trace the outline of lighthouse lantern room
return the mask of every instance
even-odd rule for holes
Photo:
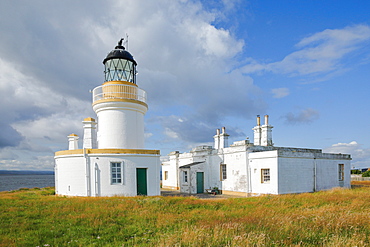
[[[55,176],[56,194],[74,196],[109,196],[160,195],[160,184],[159,175],[160,169],[159,150],[152,150],[144,149],[144,116],[148,109],[145,91],[137,86],[136,79],[136,68],[137,64],[132,55],[122,45],[122,38],[118,44],[107,56],[103,61],[105,67],[104,74],[105,79],[103,84],[95,88],[92,93],[93,97],[92,107],[97,116],[97,120],[90,117],[84,119],[83,124],[84,133],[82,150],[78,148],[78,136],[74,134],[69,135],[69,150],[60,151],[55,153]]]

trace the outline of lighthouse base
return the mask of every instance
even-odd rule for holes
[[[66,150],[55,153],[55,183],[57,195],[74,196],[90,196],[94,197],[103,196],[133,196],[142,195],[155,196],[160,195],[160,156],[158,150],[117,149],[81,149],[77,150]]]

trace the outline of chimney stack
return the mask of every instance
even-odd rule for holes
[[[253,128],[254,132],[254,145],[259,146],[261,145],[261,128],[260,115],[257,115],[257,126],[256,126]]]
[[[228,139],[229,135],[226,132],[226,128],[224,127],[222,127],[222,133],[220,135],[220,148],[224,148],[228,146]]]
[[[220,147],[220,129],[216,129],[216,135],[214,137],[214,147],[217,151]]]
[[[89,117],[90,118],[85,118],[83,122],[84,135],[83,138],[83,148],[87,148],[92,149],[97,147],[96,136],[96,126],[97,124],[93,118]]]
[[[78,135],[74,134],[70,134],[68,137],[69,145],[69,150],[74,150],[78,149],[78,139],[79,139]]]
[[[272,138],[272,130],[273,126],[269,125],[268,121],[269,117],[268,115],[265,115],[265,123],[262,127],[261,125],[261,146],[271,146],[273,145]]]

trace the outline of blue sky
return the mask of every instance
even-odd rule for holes
[[[0,2],[0,121],[0,169],[53,170],[53,152],[67,149],[67,134],[76,133],[82,137],[82,119],[96,116],[91,108],[91,95],[88,91],[103,83],[103,60],[120,38],[129,35],[129,50],[138,63],[138,85],[148,92],[149,111],[146,116],[146,148],[160,149],[163,156],[174,150],[185,152],[198,145],[212,145],[215,129],[224,126],[230,135],[230,143],[249,137],[252,141],[256,115],[270,114],[270,124],[274,126],[273,139],[276,146],[320,148],[327,152],[348,153],[352,155],[354,167],[370,167],[370,130],[369,97],[370,85],[370,1],[295,1],[189,0],[175,1],[171,0],[53,1],[36,1],[14,0]]]

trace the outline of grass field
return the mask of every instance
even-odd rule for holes
[[[137,197],[125,198],[121,197],[103,198],[68,198],[54,196],[53,188],[37,189],[25,189],[0,193],[0,246],[197,246],[370,246],[370,187],[360,187],[355,189],[335,189],[323,192],[246,198],[236,198],[213,200],[204,200],[191,197]]]

